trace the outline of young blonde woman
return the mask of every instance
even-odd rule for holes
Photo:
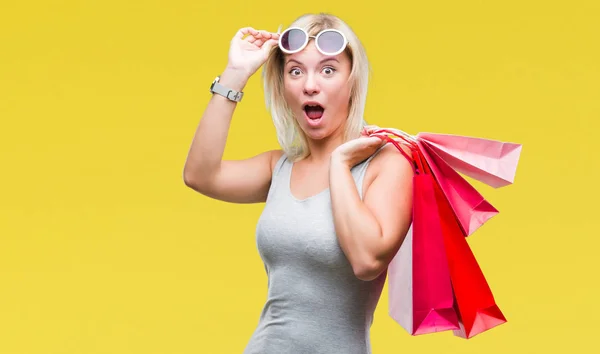
[[[256,328],[243,354],[323,353],[330,354],[371,354],[370,331],[374,312],[385,281],[387,266],[400,247],[412,223],[412,167],[393,145],[384,143],[380,138],[368,136],[369,130],[363,119],[369,74],[369,66],[364,48],[349,26],[333,14],[304,14],[280,34],[246,27],[239,30],[232,39],[226,68],[210,87],[213,95],[201,119],[191,145],[183,173],[185,184],[205,196],[233,203],[266,203],[255,232],[257,246],[268,276],[268,296]],[[263,75],[267,107],[271,113],[281,147],[244,160],[232,161],[222,159],[232,115],[240,102],[246,82],[264,64]]]

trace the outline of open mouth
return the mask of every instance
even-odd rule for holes
[[[313,105],[314,104],[309,104],[304,106],[304,110],[308,118],[314,120],[320,119],[323,115],[324,111],[323,107],[317,104]]]

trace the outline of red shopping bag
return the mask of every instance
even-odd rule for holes
[[[386,139],[391,142],[412,162],[416,162],[417,168],[413,166],[415,174],[413,178],[413,222],[400,249],[392,260],[388,267],[389,291],[389,315],[412,335],[417,335],[459,329],[458,317],[456,312],[448,262],[446,255],[442,233],[442,221],[438,212],[438,207],[434,188],[436,183],[430,170],[419,155],[418,150],[412,150],[412,157],[407,156],[397,143],[388,138]]]
[[[460,330],[454,330],[455,335],[465,338],[469,338],[506,322],[508,322],[497,305],[491,290],[479,266],[455,217],[451,207],[438,184],[434,184],[436,197],[442,222],[442,226],[445,248],[448,259],[451,279],[460,318]]]

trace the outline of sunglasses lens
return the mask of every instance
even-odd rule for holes
[[[343,47],[345,43],[343,36],[339,33],[334,31],[326,31],[321,34],[318,39],[318,45],[321,50],[327,53],[336,53],[340,51]]]
[[[285,50],[290,51],[295,51],[299,49],[305,43],[306,39],[306,33],[301,30],[297,29],[291,29],[282,35],[281,40],[281,45]]]

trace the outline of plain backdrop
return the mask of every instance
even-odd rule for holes
[[[206,1],[66,1],[2,1],[0,18],[0,354],[148,354],[241,353],[254,330],[266,297],[267,277],[255,243],[255,225],[264,205],[235,205],[209,199],[184,186],[182,171],[192,137],[209,98],[209,84],[225,68],[230,40],[239,28],[246,26],[275,31],[305,12],[331,12],[348,22],[365,45],[373,70],[365,117],[369,124],[398,128],[410,133],[433,132],[481,137],[524,144],[514,184],[497,190],[470,180],[501,213],[467,239],[508,322],[467,341],[446,333],[412,337],[388,316],[388,290],[385,286],[372,327],[373,354],[420,353],[468,354],[596,352],[599,326],[598,240],[598,120],[600,116],[600,4],[596,1],[374,1],[350,3],[342,0],[290,2]],[[265,108],[260,72],[249,81],[234,117],[224,157],[239,160],[278,146],[271,118]]]

